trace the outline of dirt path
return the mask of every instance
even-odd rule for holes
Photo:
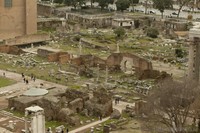
[[[182,78],[185,74],[186,76],[186,70],[182,69],[178,69],[178,67],[174,65],[169,65],[171,64],[156,61],[152,61],[153,69],[161,71],[164,71],[168,73],[173,75],[174,78]]]

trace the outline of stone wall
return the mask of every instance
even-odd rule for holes
[[[10,39],[8,39],[4,42],[8,45],[15,45],[17,46],[25,44],[29,44],[33,43],[42,42],[50,40],[50,36],[47,34],[31,34],[33,35],[28,35],[20,36]]]
[[[79,112],[82,111],[84,106],[83,101],[83,99],[79,98],[76,99],[72,101],[68,104],[68,108],[72,110],[77,113],[81,113]]]
[[[173,29],[175,31],[187,31],[188,30],[187,27],[187,23],[189,22],[185,21],[181,21],[176,19],[169,19],[164,22],[166,28],[169,29]]]
[[[24,51],[19,48],[15,46],[1,45],[0,46],[0,53],[4,53],[18,55],[24,53]]]
[[[42,48],[38,48],[37,53],[38,55],[44,57],[48,57],[49,54],[60,52],[60,50],[56,49],[49,48],[43,47]]]
[[[62,21],[60,20],[51,20],[47,21],[39,21],[38,24],[38,30],[44,30],[45,28],[48,29],[48,28],[51,29],[57,29],[58,27],[62,27]]]
[[[56,8],[48,5],[41,4],[37,4],[37,14],[40,16],[44,16],[48,17],[53,15],[55,9]]]
[[[99,64],[100,67],[105,67],[106,62],[104,62],[106,61],[96,56],[92,55],[81,55],[80,57],[73,59],[72,59],[71,63],[79,66],[82,65],[90,66],[91,67],[95,67]]]
[[[112,17],[102,16],[102,17],[91,15],[83,15],[68,13],[66,16],[67,20],[70,22],[80,23],[83,26],[87,28],[92,28],[90,27],[99,28],[103,28],[112,26]]]
[[[99,117],[100,115],[104,117],[108,116],[113,112],[112,101],[112,97],[110,93],[108,93],[106,89],[102,88],[98,89],[94,91],[93,92],[93,98],[89,100],[85,103],[85,107],[88,111],[88,114],[91,115]]]

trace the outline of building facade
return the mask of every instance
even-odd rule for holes
[[[0,39],[7,39],[25,35],[33,34],[37,32],[37,0],[0,0]]]

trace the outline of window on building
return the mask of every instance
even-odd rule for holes
[[[4,0],[4,6],[7,7],[12,7],[12,0]]]

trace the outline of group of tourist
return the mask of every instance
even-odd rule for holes
[[[24,83],[28,84],[29,82],[28,78],[25,77],[24,73],[21,74],[23,79]],[[36,79],[34,75],[32,73],[31,75],[31,81],[32,79],[35,83],[35,79]]]

